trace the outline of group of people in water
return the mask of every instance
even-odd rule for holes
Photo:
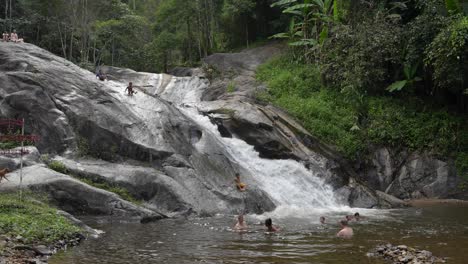
[[[12,30],[14,31],[11,33],[4,32],[2,35],[2,41],[5,42],[9,42],[20,43],[24,42],[23,38],[19,38],[17,32],[16,34],[16,30]]]
[[[354,230],[348,225],[352,221],[360,221],[362,216],[357,212],[353,215],[346,215],[345,219],[339,220],[339,225],[341,226],[341,230],[336,234],[337,237],[344,238],[351,238],[354,234]],[[233,229],[237,231],[246,231],[248,228],[247,224],[244,218],[244,214],[242,213],[237,217],[237,221]],[[242,192],[246,191],[247,185],[241,181],[239,173],[236,173],[234,182],[238,191]],[[280,231],[280,227],[274,226],[271,218],[267,218],[264,223],[267,232],[276,232]],[[319,219],[320,224],[326,225],[326,219],[323,215]]]
[[[347,215],[344,220],[339,221],[340,227],[341,225],[341,229],[336,235],[337,237],[344,238],[351,238],[354,234],[353,229],[349,226],[349,222],[354,221],[360,221],[361,217],[359,213],[356,212],[354,215]],[[233,229],[236,231],[246,231],[248,228],[247,224],[244,218],[244,214],[240,214],[237,218],[237,221]],[[274,226],[271,218],[267,218],[264,223],[267,232],[276,232],[280,231],[280,227]],[[321,216],[319,220],[322,225],[327,224],[325,216]]]

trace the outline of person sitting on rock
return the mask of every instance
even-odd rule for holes
[[[337,233],[337,237],[344,238],[351,238],[353,235],[353,229],[348,225],[348,221],[344,220],[340,221],[340,223],[342,229]]]
[[[17,34],[15,29],[11,34],[10,37],[10,41],[17,43],[22,43],[23,41],[22,37],[21,39],[20,39]]]
[[[128,96],[134,96],[132,95],[137,93],[133,90],[133,83],[131,82],[129,82],[129,86],[124,90],[127,91],[128,91]]]
[[[236,173],[235,175],[236,177],[234,181],[235,181],[236,186],[238,190],[242,192],[246,190],[246,184],[241,182],[239,173]]]
[[[279,231],[279,228],[272,225],[272,220],[273,219],[269,218],[265,220],[265,226],[267,227],[267,231],[270,232],[275,232]]]
[[[244,216],[242,213],[238,216],[238,220],[234,227],[235,230],[245,230],[247,229],[247,225],[245,221],[244,220]]]
[[[108,79],[107,78],[106,74],[103,73],[102,70],[99,70],[99,71],[96,76],[100,81],[104,81]]]
[[[9,34],[6,32],[5,31],[2,35],[2,41],[7,42],[9,41]]]

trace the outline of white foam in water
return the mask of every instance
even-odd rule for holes
[[[235,138],[225,138],[221,136],[216,125],[212,123],[208,117],[200,114],[197,109],[203,90],[207,86],[201,85],[195,85],[195,89],[191,89],[185,85],[180,85],[184,82],[179,79],[179,85],[174,85],[177,81],[169,85],[161,96],[180,106],[179,109],[196,123],[216,138],[216,140],[222,144],[230,155],[230,160],[237,163],[249,172],[257,182],[260,188],[270,195],[275,201],[277,208],[274,214],[278,217],[303,214],[307,215],[331,211],[344,211],[350,208],[338,203],[330,186],[324,183],[322,179],[316,176],[313,171],[308,170],[304,165],[299,162],[292,160],[272,160],[260,158],[258,152],[254,150],[254,147],[248,144],[243,140]],[[192,79],[185,81],[194,84]],[[188,105],[192,107],[185,107]]]
[[[328,185],[312,171],[299,162],[292,160],[272,160],[259,158],[259,153],[255,151],[253,146],[249,145],[244,141],[236,138],[223,138],[220,134],[216,125],[212,124],[208,117],[200,114],[197,108],[201,102],[201,95],[206,87],[206,83],[198,78],[179,78],[173,77],[163,92],[157,87],[153,90],[166,100],[173,102],[187,116],[204,129],[204,134],[208,133],[212,135],[214,139],[224,146],[230,156],[231,161],[237,163],[251,174],[256,181],[256,185],[270,195],[275,201],[277,208],[274,212],[265,215],[277,218],[296,216],[300,218],[314,216],[333,212],[350,213],[354,210],[338,202],[334,195],[332,188]],[[139,115],[151,115],[148,111],[151,107],[148,99],[138,98],[138,106],[145,109],[136,109]],[[110,87],[120,90],[126,86],[114,84]],[[129,100],[124,96],[117,96],[122,100]],[[366,210],[367,215],[372,212]],[[198,144],[204,144],[201,140]]]

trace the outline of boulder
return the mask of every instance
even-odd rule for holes
[[[33,146],[26,146],[22,149],[28,154],[23,155],[23,166],[29,166],[40,163],[41,162],[40,158],[40,154],[37,148]],[[4,154],[0,156],[0,169],[3,168],[7,168],[11,171],[15,170],[19,168],[20,168],[20,157],[16,154],[12,155],[8,154]],[[21,151],[21,147],[17,147],[10,150],[8,150],[12,152],[10,153],[18,153]]]
[[[158,213],[135,205],[129,202],[124,200],[117,195],[113,193],[90,186],[71,177],[51,170],[41,164],[23,168],[23,187],[36,192],[43,192],[47,194],[50,201],[58,207],[67,212],[74,215],[97,215],[121,217],[136,218],[138,219],[147,216],[157,215]],[[9,181],[5,182],[0,185],[0,191],[13,191],[18,190],[20,183],[20,172],[16,171],[9,174]]]
[[[402,199],[439,198],[447,198],[456,190],[460,180],[457,175],[453,161],[443,161],[427,153],[400,151],[393,151],[386,148],[379,148],[374,151],[371,160],[364,165],[366,173],[361,173],[366,177],[362,179],[370,185],[370,186],[378,190]]]

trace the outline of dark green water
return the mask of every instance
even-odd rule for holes
[[[99,239],[92,239],[85,242],[80,246],[52,257],[51,264],[66,263],[111,263],[115,264],[126,263],[337,263],[385,263],[380,260],[366,257],[366,253],[377,245],[384,243],[402,244],[431,251],[437,256],[448,258],[448,263],[468,263],[468,207],[444,205],[432,207],[385,211],[359,211],[367,217],[361,222],[351,222],[356,236],[348,241],[334,237],[338,229],[337,221],[343,217],[345,213],[327,216],[330,224],[322,226],[317,223],[318,216],[311,215],[309,219],[281,218],[273,220],[283,229],[277,234],[266,234],[261,225],[252,225],[265,218],[261,216],[246,217],[252,232],[242,234],[230,231],[230,227],[234,225],[234,216],[219,216],[211,218],[183,220],[167,220],[147,225],[116,223],[94,219],[88,221],[93,227],[107,232]]]

